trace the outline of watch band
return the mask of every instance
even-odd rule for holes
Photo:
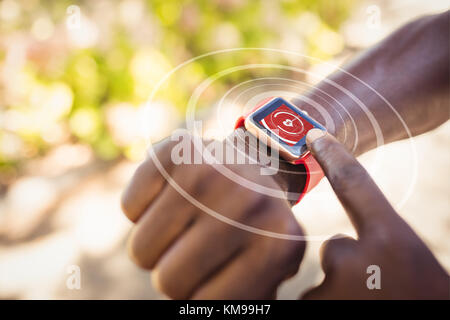
[[[315,187],[320,181],[324,176],[324,174],[319,164],[312,155],[312,154],[308,152],[301,158],[294,162],[295,165],[304,165],[306,173],[306,177],[305,186],[298,199],[296,203],[297,204],[303,199],[304,195]],[[260,102],[246,114],[238,118],[235,124],[235,129],[244,127],[245,121],[248,115],[252,113],[261,107],[275,97],[268,97]]]

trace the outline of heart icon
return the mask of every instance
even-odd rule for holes
[[[286,126],[292,127],[293,125],[293,121],[289,119],[285,119],[287,120],[283,121],[283,124]]]

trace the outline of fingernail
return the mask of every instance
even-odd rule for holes
[[[316,140],[326,135],[326,131],[315,128],[308,131],[306,139],[307,144],[311,144],[312,143]]]

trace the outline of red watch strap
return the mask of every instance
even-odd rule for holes
[[[324,176],[324,174],[319,164],[310,152],[303,157],[295,162],[296,165],[303,164],[305,168],[306,174],[306,179],[305,186],[296,203],[297,204],[299,203],[306,193],[313,189],[320,181]]]
[[[319,164],[312,155],[309,151],[306,155],[299,159],[293,164],[298,165],[304,165],[306,173],[306,179],[305,186],[296,203],[297,204],[303,199],[304,195],[315,187],[320,181],[324,176],[324,174]],[[235,129],[239,128],[244,127],[246,117],[253,112],[272,99],[274,97],[270,97],[263,100],[259,103],[246,114],[238,118],[235,124]]]

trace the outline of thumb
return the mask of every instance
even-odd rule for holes
[[[395,211],[384,196],[367,172],[355,158],[335,138],[325,131],[317,129],[313,129],[308,132],[306,139],[308,148],[322,168],[333,189],[346,211],[360,236],[375,229],[384,228],[388,226],[388,222],[393,215],[397,216]]]

